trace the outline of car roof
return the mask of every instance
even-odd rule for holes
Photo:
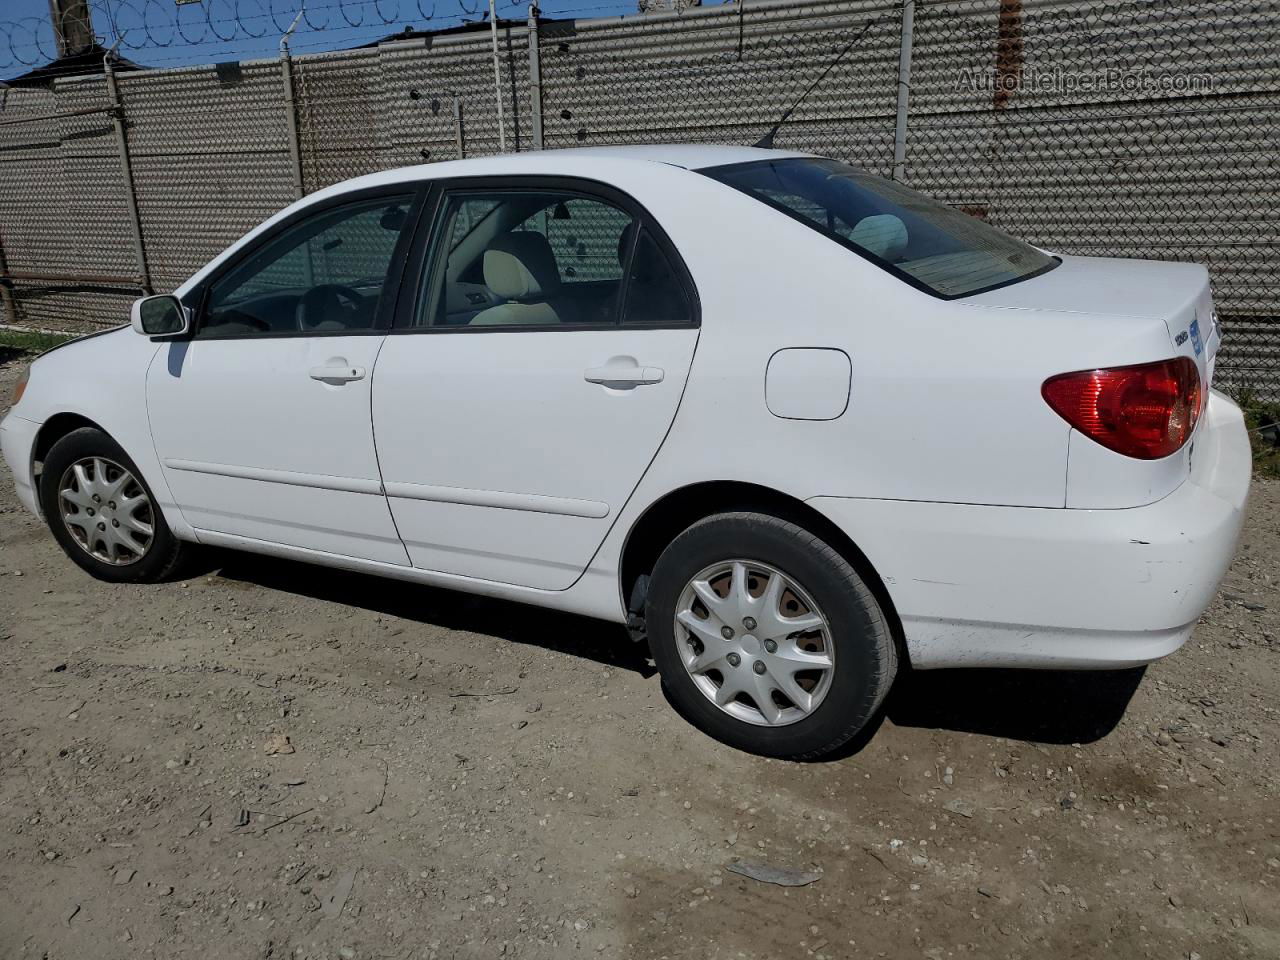
[[[686,143],[680,144],[625,145],[559,149],[553,152],[559,156],[590,158],[594,156],[657,162],[689,169],[726,165],[774,158],[803,156],[807,154],[791,151],[734,145]]]
[[[311,206],[363,189],[415,184],[422,181],[457,177],[543,175],[608,180],[612,177],[659,171],[694,170],[762,160],[812,156],[801,152],[729,145],[701,144],[669,144],[589,147],[543,150],[429,163],[385,170],[336,183],[317,190],[268,218],[190,277],[176,291],[180,297],[234,252],[287,217]]]
[[[761,160],[809,156],[800,152],[729,145],[705,144],[669,144],[665,145],[625,145],[542,150],[436,162],[389,169],[334,184],[308,196],[303,202],[308,203],[352,190],[450,177],[535,174],[577,176],[589,175],[605,165],[629,164],[660,165],[692,170]]]

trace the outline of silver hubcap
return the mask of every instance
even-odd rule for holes
[[[150,548],[154,535],[154,514],[152,505],[140,483],[128,470],[107,458],[93,457],[77,461],[66,470],[60,482],[59,499],[62,520],[77,544],[96,559],[114,565],[127,565],[142,559]]]
[[[698,689],[724,712],[752,724],[778,726],[801,721],[819,706],[829,690],[834,666],[834,650],[828,621],[804,589],[795,580],[769,564],[746,560],[727,560],[704,569],[689,581],[677,602],[675,630],[681,660]]]

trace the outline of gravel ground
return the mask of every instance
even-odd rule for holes
[[[0,957],[568,958],[1047,957],[1280,957],[1280,740],[1280,481],[1256,481],[1242,548],[1220,595],[1183,651],[1145,671],[1053,675],[971,670],[906,676],[894,691],[883,723],[858,750],[834,762],[801,765],[750,757],[711,742],[674,715],[643,652],[610,624],[253,556],[214,553],[190,579],[157,587],[113,586],[91,580],[63,557],[43,526],[20,509],[3,472],[0,502]],[[817,873],[807,887],[778,887],[728,871],[739,860]],[[8,397],[17,370],[0,367],[0,392]]]

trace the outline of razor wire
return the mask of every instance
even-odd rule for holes
[[[480,0],[299,0],[202,0],[180,3],[170,0],[90,0],[88,7],[93,26],[108,46],[116,43],[120,52],[166,50],[278,38],[301,13],[297,33],[438,26],[444,21],[458,21],[488,12]],[[59,52],[49,17],[34,16],[0,21],[0,71],[40,66],[58,58]]]

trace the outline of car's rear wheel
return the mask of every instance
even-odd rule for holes
[[[875,716],[897,673],[897,650],[880,604],[850,563],[827,543],[793,522],[758,513],[728,513],[707,518],[681,533],[657,559],[646,600],[646,625],[652,653],[669,694],[682,713],[711,736],[749,752],[792,759],[814,759],[845,745]]]
[[[156,582],[170,577],[182,561],[185,546],[174,537],[136,465],[112,438],[96,428],[85,427],[71,432],[56,441],[45,456],[40,481],[42,510],[57,542],[74,562],[99,579],[115,582]]]

